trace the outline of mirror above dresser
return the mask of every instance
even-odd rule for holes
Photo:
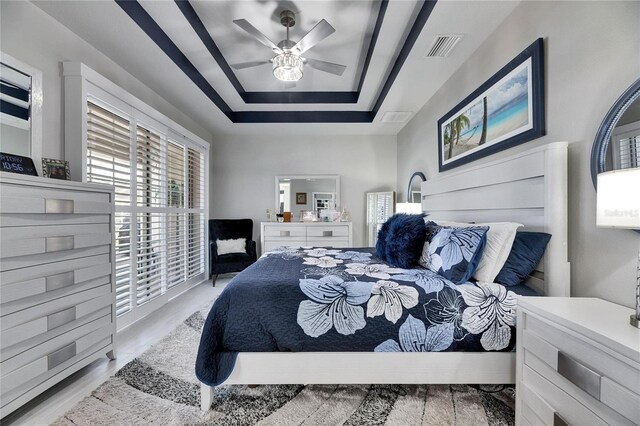
[[[298,222],[303,221],[303,217],[304,212],[311,212],[316,220],[322,220],[324,211],[332,210],[337,211],[340,205],[340,175],[283,175],[275,177],[275,213],[291,212],[291,221]]]

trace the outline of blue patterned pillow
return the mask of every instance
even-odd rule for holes
[[[467,282],[472,276],[480,261],[486,242],[486,234],[489,228],[485,227],[451,228],[447,227],[440,230],[432,239],[429,245],[428,260],[428,269],[457,284],[461,284]]]

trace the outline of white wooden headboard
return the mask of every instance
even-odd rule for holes
[[[556,142],[482,165],[445,175],[422,183],[422,209],[429,214],[429,218],[465,222],[518,222],[525,226],[525,230],[546,232],[552,235],[543,260],[531,276],[527,284],[547,296],[570,296],[570,269],[568,259],[568,223],[567,142]]]

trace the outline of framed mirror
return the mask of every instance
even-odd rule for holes
[[[18,60],[7,54],[0,52],[0,152],[28,157],[32,159],[38,168],[41,163],[42,137],[42,73],[35,68]]]
[[[599,128],[592,148],[591,167],[592,181],[597,191],[597,175],[602,172],[627,168],[640,167],[640,79],[638,79],[621,95],[608,112]]]
[[[337,175],[288,175],[286,176],[275,176],[275,211],[278,213],[287,212],[291,212],[293,221],[301,221],[301,212],[306,211],[314,211],[316,218],[320,218],[323,210],[338,210],[340,203],[340,177]]]

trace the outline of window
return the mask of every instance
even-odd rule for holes
[[[115,189],[115,233],[116,311],[119,318],[133,318],[122,323],[128,323],[149,312],[151,307],[166,302],[168,293],[178,291],[181,285],[203,279],[205,270],[205,166],[206,150],[145,116],[136,110],[124,111],[90,96],[87,105],[86,181],[113,185]]]

